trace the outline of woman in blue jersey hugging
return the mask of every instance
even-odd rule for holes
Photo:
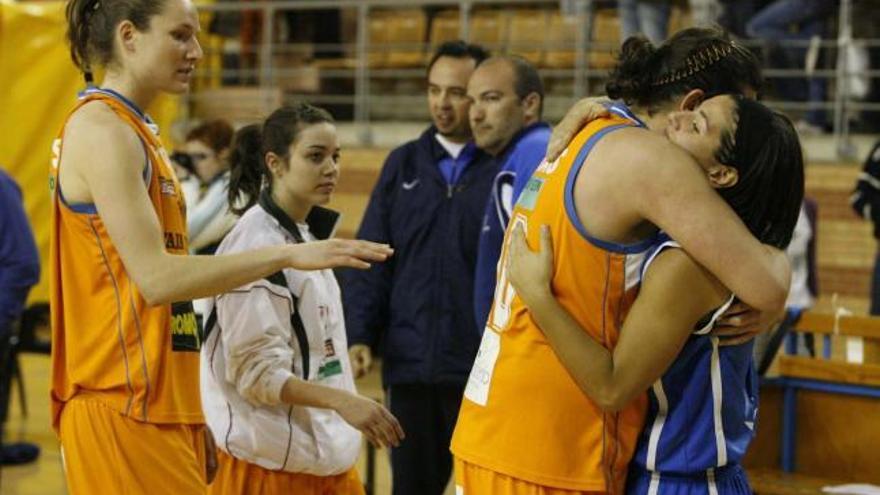
[[[521,227],[509,232],[507,268],[512,285],[580,390],[610,415],[648,391],[649,403],[645,424],[630,465],[626,491],[631,494],[698,493],[751,493],[740,462],[754,434],[757,405],[757,383],[750,342],[725,345],[724,339],[711,333],[719,318],[736,300],[731,291],[683,250],[673,239],[660,234],[639,272],[640,290],[622,326],[616,346],[607,348],[589,336],[555,298],[550,284],[554,268],[553,239],[543,225],[536,253],[530,250]],[[670,141],[687,151],[703,169],[710,183],[760,242],[783,250],[790,241],[803,195],[804,181],[803,157],[796,133],[789,119],[744,96],[721,95],[705,99],[693,109],[665,113],[662,119],[646,118],[650,131],[664,134]],[[635,111],[649,106],[662,111],[667,105],[655,88],[689,77],[712,62],[713,56],[698,58],[682,73],[660,74],[645,69],[664,66],[658,58],[671,53],[653,49],[644,39],[632,38],[624,44],[621,61],[609,84],[609,95],[636,104]]]

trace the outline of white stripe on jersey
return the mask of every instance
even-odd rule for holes
[[[624,271],[625,275],[625,290],[627,291],[637,286],[641,283],[641,277],[642,275],[641,268],[645,263],[646,257],[649,251],[649,250],[638,253],[630,254],[625,255]]]
[[[707,334],[713,330],[717,321],[729,307],[733,304],[735,297],[732,293],[731,295],[725,303],[716,310],[715,310],[707,324],[693,333],[697,335],[703,335]]]
[[[659,490],[660,478],[660,473],[655,471],[651,473],[651,479],[648,490],[648,495],[658,495]]]
[[[669,406],[661,378],[654,383],[653,390],[658,402],[658,410],[651,431],[647,453],[646,464],[646,469],[653,472],[656,471],[656,462],[660,439],[662,432],[668,413]]]
[[[719,350],[719,338],[714,336],[709,338],[712,344],[711,367],[711,380],[713,400],[713,413],[714,429],[716,441],[717,457],[717,466],[723,466],[727,464],[726,439],[724,433],[722,417],[722,400],[723,396],[721,374]]]
[[[718,492],[715,477],[715,472],[713,468],[709,468],[707,471],[707,475],[708,491],[709,495],[718,495]]]

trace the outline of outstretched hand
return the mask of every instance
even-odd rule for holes
[[[290,252],[289,267],[304,270],[314,270],[341,267],[347,267],[359,269],[369,269],[372,262],[383,262],[395,252],[389,245],[361,240],[337,239],[324,240],[290,245]]]

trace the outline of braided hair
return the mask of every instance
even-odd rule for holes
[[[624,100],[626,104],[645,107],[650,112],[655,111],[660,105],[695,89],[702,89],[708,97],[728,93],[738,94],[749,88],[759,90],[763,84],[758,59],[747,49],[733,40],[720,28],[690,28],[678,32],[657,48],[643,36],[634,36],[627,39],[622,46],[617,65],[611,72],[605,89],[610,98]]]

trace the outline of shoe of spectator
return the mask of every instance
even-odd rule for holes
[[[39,457],[40,449],[36,444],[21,442],[19,443],[2,444],[2,456],[0,459],[3,465],[17,465],[29,463],[34,461]]]
[[[807,76],[811,78],[814,76],[818,60],[821,47],[821,38],[817,35],[813,35],[810,40],[809,46],[806,53],[805,60],[805,68]]]
[[[803,119],[799,120],[795,123],[795,128],[797,132],[800,136],[816,136],[824,134],[824,128],[820,126],[815,125]]]

